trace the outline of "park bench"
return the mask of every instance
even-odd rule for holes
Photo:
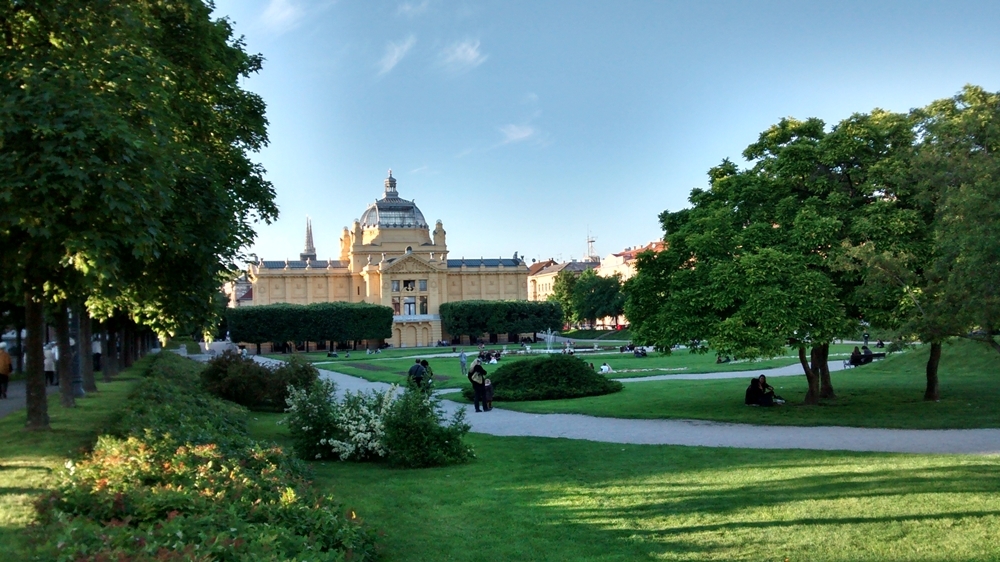
[[[887,354],[884,352],[876,352],[872,354],[872,362],[879,360],[885,359]],[[846,369],[855,367],[855,365],[851,365],[849,357],[843,361],[843,367]]]

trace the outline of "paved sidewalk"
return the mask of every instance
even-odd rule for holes
[[[0,419],[12,413],[26,408],[26,386],[24,380],[18,380],[9,382],[8,399],[0,399]],[[59,386],[47,386],[47,395],[59,392]]]
[[[474,432],[502,436],[529,436],[580,439],[600,442],[773,449],[841,450],[879,452],[973,454],[1000,454],[1000,429],[942,430],[909,430],[843,427],[758,426],[694,420],[645,420],[604,418],[573,414],[532,414],[496,408],[490,412],[478,413],[468,410],[467,418]],[[336,383],[340,392],[351,390],[387,389],[390,385],[321,369],[321,376]],[[752,376],[752,372],[689,374],[687,378],[735,378]],[[449,415],[463,405],[445,399],[442,403]],[[630,381],[636,383],[657,378],[647,377]],[[257,358],[264,363],[275,360]]]

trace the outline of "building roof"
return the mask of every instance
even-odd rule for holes
[[[464,265],[468,267],[480,267],[480,265],[487,267],[499,267],[501,264],[505,267],[517,267],[524,264],[522,260],[513,258],[507,259],[498,258],[496,259],[489,258],[469,259],[447,259],[447,266],[450,268],[459,268]]]
[[[389,174],[385,181],[385,188],[384,197],[369,205],[360,218],[362,228],[429,228],[427,223],[422,213],[416,206],[414,202],[400,198],[396,189],[396,182],[389,169]]]
[[[619,253],[612,254],[615,256],[624,258],[622,259],[627,262],[634,260],[638,254],[647,251],[652,251],[656,253],[660,252],[666,249],[666,243],[662,241],[654,241],[642,247],[631,248]]]
[[[307,262],[303,260],[262,260],[261,267],[268,269],[285,269],[286,265],[290,269],[306,269]],[[310,263],[312,269],[321,269],[326,268],[328,264],[328,260],[317,260]],[[344,262],[337,260],[330,260],[329,263],[332,267],[339,268],[344,268],[348,266],[348,262]]]
[[[598,262],[586,261],[573,261],[554,264],[537,271],[534,275],[549,274],[556,274],[564,270],[579,273],[588,270],[597,268],[599,264]]]
[[[543,269],[557,263],[554,260],[550,259],[531,264],[528,268],[528,276],[533,275],[537,273]]]
[[[253,287],[251,286],[251,287],[236,299],[239,301],[253,301]]]

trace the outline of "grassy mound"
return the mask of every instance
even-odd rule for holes
[[[520,401],[562,399],[604,395],[620,391],[623,387],[620,382],[609,380],[594,371],[582,360],[570,355],[552,354],[542,357],[513,362],[505,364],[489,375],[494,387],[494,401]],[[468,399],[472,400],[473,394],[472,388],[466,388],[462,392]]]

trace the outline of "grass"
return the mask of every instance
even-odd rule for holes
[[[798,358],[789,351],[782,357],[759,361],[737,361],[717,365],[714,354],[692,354],[680,349],[669,355],[654,353],[644,358],[636,358],[630,353],[621,353],[617,351],[577,353],[579,357],[599,367],[606,360],[615,370],[611,377],[642,377],[678,373],[729,372],[756,369],[770,369],[798,363]],[[450,353],[450,349],[425,348],[425,353],[421,356],[411,349],[407,355],[386,353],[377,355],[352,353],[349,359],[342,352],[338,358],[327,358],[325,352],[300,354],[319,368],[326,369],[362,378],[369,381],[401,384],[405,383],[407,372],[416,357],[445,352]],[[456,357],[427,357],[428,361],[435,374],[435,384],[439,389],[461,388],[469,385],[467,380],[460,372],[460,365]],[[848,345],[833,345],[830,353],[835,357],[847,357],[853,347]],[[530,356],[511,355],[504,358],[501,363],[526,359]],[[476,354],[475,348],[466,348],[470,364]],[[267,355],[272,358],[287,360],[291,355]],[[488,371],[498,366],[487,366]],[[397,353],[404,350],[391,350]]]
[[[94,443],[97,435],[109,426],[113,413],[123,405],[129,391],[137,380],[125,372],[110,383],[98,383],[99,392],[77,400],[77,408],[67,409],[60,406],[58,394],[50,395],[48,403],[51,431],[29,432],[24,430],[25,412],[20,410],[0,419],[0,432],[4,437],[0,447],[0,542],[5,553],[15,558],[26,557],[25,529],[34,519],[33,501],[40,494],[55,487],[67,459],[78,457]]]
[[[311,463],[317,484],[384,533],[380,541],[385,562],[546,560],[563,561],[710,560],[866,561],[955,561],[1000,559],[1000,541],[995,531],[1000,522],[1000,457],[870,454],[791,450],[783,451],[610,444],[560,439],[497,437],[474,434],[468,437],[480,457],[469,465],[409,471],[393,470],[380,465],[331,462]],[[286,428],[275,424],[278,414],[256,414],[250,430],[258,437],[287,442]]]
[[[935,402],[923,401],[927,350],[922,348],[891,356],[885,360],[854,369],[833,373],[832,380],[838,397],[816,406],[802,405],[807,385],[804,376],[772,378],[769,382],[789,403],[773,408],[751,408],[742,404],[748,379],[693,380],[670,380],[627,383],[623,391],[609,395],[568,400],[496,403],[497,407],[533,413],[578,413],[604,417],[694,419],[766,425],[841,426],[901,428],[957,428],[1000,427],[1000,389],[995,376],[1000,369],[1000,355],[981,344],[959,340],[944,347],[939,371],[941,401]],[[447,398],[463,401],[458,394],[448,394]]]

